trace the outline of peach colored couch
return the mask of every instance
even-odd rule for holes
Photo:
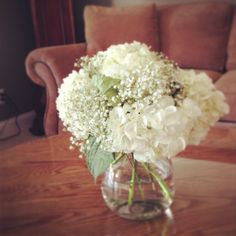
[[[47,47],[34,50],[30,52],[26,60],[26,66],[27,74],[34,83],[45,87],[46,91],[46,109],[44,117],[44,124],[45,132],[47,136],[58,133],[60,124],[56,108],[55,101],[58,94],[58,88],[62,82],[63,78],[72,70],[75,59],[88,54],[90,55],[96,53],[96,51],[105,49],[112,44],[128,42],[135,40],[146,43],[156,50],[161,51],[174,60],[184,69],[194,69],[198,71],[206,71],[213,80],[218,88],[223,90],[230,105],[231,111],[223,120],[236,122],[236,110],[235,106],[236,98],[236,6],[224,3],[200,3],[198,4],[190,4],[161,7],[157,7],[153,5],[123,8],[111,8],[92,6],[86,7],[84,15],[85,23],[85,32],[86,42],[82,43],[60,46]]]

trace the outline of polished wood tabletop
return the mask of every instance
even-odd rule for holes
[[[173,158],[176,189],[175,199],[170,211],[158,218],[147,221],[133,221],[120,218],[108,209],[102,198],[99,181],[95,184],[85,165],[84,161],[78,158],[78,151],[68,151],[68,134],[62,134],[48,138],[41,139],[9,149],[0,152],[0,236],[12,235],[21,236],[48,236],[73,235],[84,236],[91,235],[106,236],[146,235],[165,236],[169,235],[196,236],[208,235],[215,236],[236,236],[236,127],[228,125],[218,125],[213,128],[204,142],[199,147],[188,147],[186,151],[182,153],[180,158]]]

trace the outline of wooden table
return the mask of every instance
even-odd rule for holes
[[[35,141],[0,152],[0,235],[34,236],[87,235],[109,236],[144,235],[165,235],[199,236],[203,235],[220,236],[236,236],[236,127],[226,126],[217,126],[212,130],[204,143],[197,147],[190,147],[181,155],[188,158],[174,158],[175,178],[177,191],[171,213],[153,220],[141,222],[126,220],[118,217],[107,208],[102,198],[99,184],[94,184],[93,180],[83,162],[77,158],[78,152],[68,150],[68,134],[60,135]],[[202,157],[206,160],[196,160]]]

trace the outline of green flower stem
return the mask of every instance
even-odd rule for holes
[[[143,163],[143,165],[147,172],[149,172],[155,179],[159,184],[162,190],[163,190],[164,196],[165,197],[167,201],[172,200],[172,193],[170,192],[169,188],[166,183],[160,175],[152,171],[147,164],[148,163]]]
[[[152,184],[151,183],[152,186],[152,190],[155,191],[156,191],[155,181],[154,183],[153,179],[153,175],[151,175],[148,171],[147,175],[148,174],[151,180]],[[147,163],[147,167],[150,171],[150,165],[151,164]]]
[[[134,159],[134,166],[132,168],[132,173],[130,183],[129,189],[128,200],[128,205],[131,206],[133,202],[134,196],[135,179],[136,175],[136,162]]]
[[[124,154],[123,153],[119,153],[118,155],[111,164],[112,165],[113,165],[120,161],[124,156]]]
[[[141,199],[145,199],[144,191],[143,191],[141,182],[140,178],[138,174],[136,174],[137,182],[138,180],[138,185],[141,197],[143,198]]]

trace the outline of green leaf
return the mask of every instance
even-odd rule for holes
[[[106,94],[110,89],[114,90],[113,86],[118,84],[120,81],[117,79],[113,79],[113,78],[100,75],[94,75],[92,78],[92,80],[95,85],[99,90],[100,91],[104,94]]]
[[[106,94],[106,97],[110,100],[112,97],[117,95],[117,90],[113,88],[110,88],[107,92],[106,90],[105,96]]]
[[[104,173],[109,166],[114,160],[114,156],[113,153],[105,151],[104,150],[100,148],[100,142],[98,143],[96,142],[96,138],[91,136],[90,136],[88,140],[89,140],[89,143],[86,143],[84,147],[85,147],[85,151],[87,163],[89,169],[95,180],[96,182],[96,178],[103,173]]]

